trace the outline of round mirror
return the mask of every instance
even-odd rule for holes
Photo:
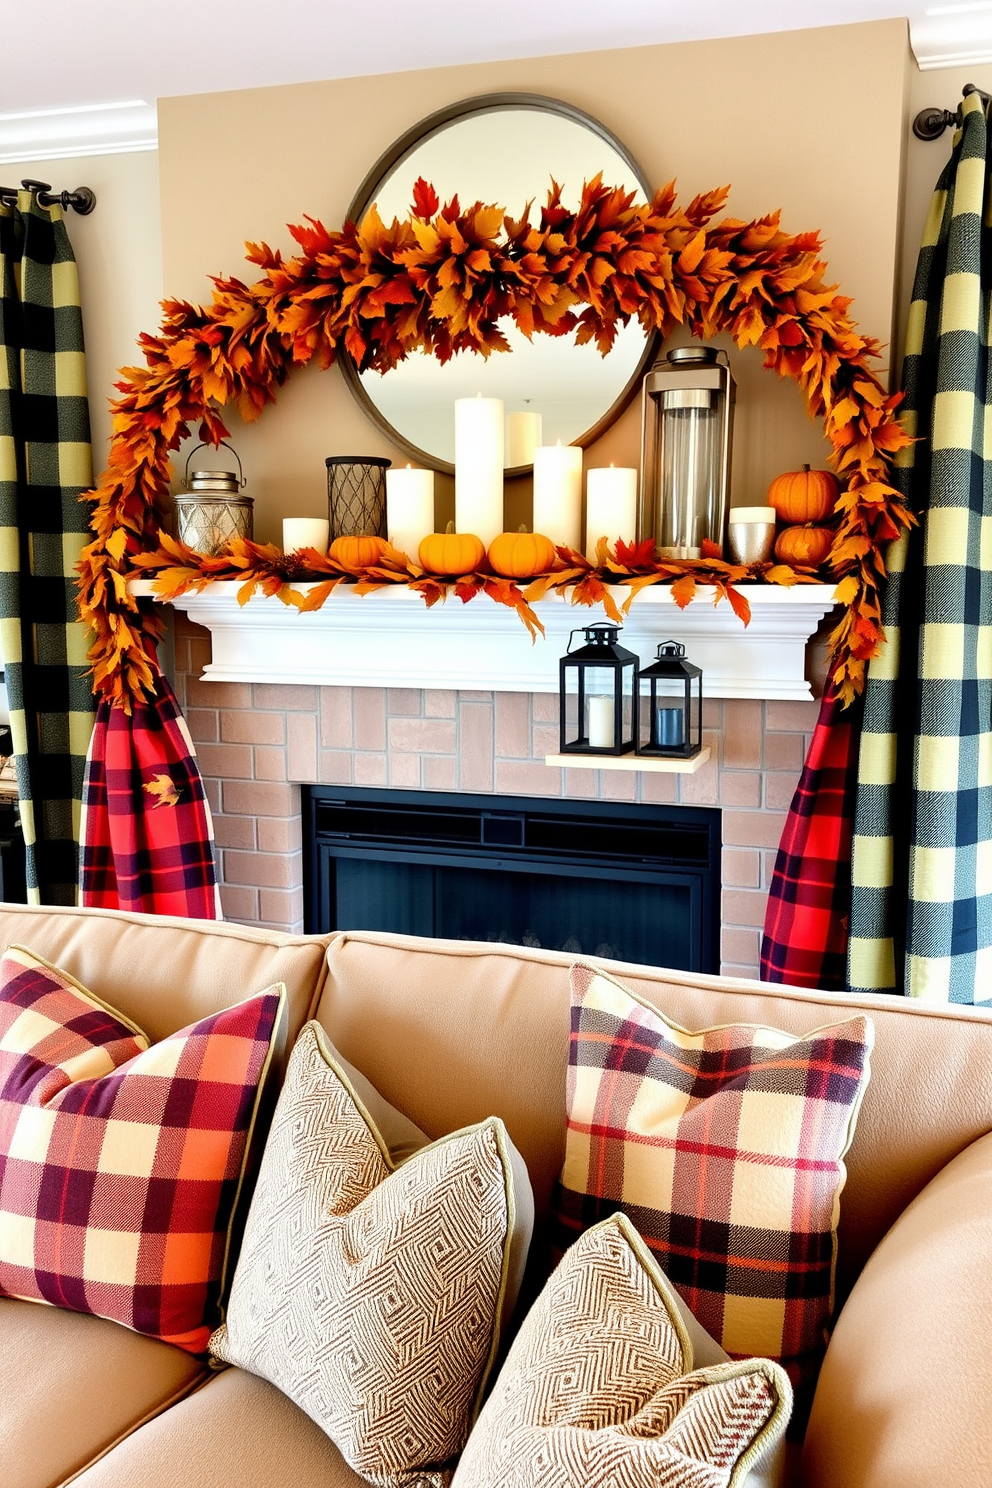
[[[657,338],[635,322],[620,327],[612,350],[604,357],[593,344],[576,345],[574,338],[536,334],[531,342],[505,321],[501,327],[512,349],[486,357],[462,352],[444,364],[419,351],[386,373],[358,371],[346,355],[340,360],[345,377],[364,410],[391,438],[419,462],[439,470],[454,470],[454,400],[479,394],[503,400],[508,423],[507,474],[522,474],[531,466],[522,458],[510,414],[538,414],[541,422],[517,421],[525,440],[541,430],[535,443],[588,445],[616,419],[639,389],[641,377],[653,358]],[[503,206],[510,217],[519,217],[530,200],[540,209],[554,180],[562,186],[562,201],[577,207],[583,184],[600,172],[606,185],[623,187],[643,202],[651,193],[643,174],[625,148],[597,121],[564,103],[527,94],[498,94],[461,102],[427,118],[397,141],[369,173],[356,195],[348,214],[357,222],[374,203],[384,221],[408,216],[419,176],[434,186],[443,204],[456,194],[463,207],[478,201]]]

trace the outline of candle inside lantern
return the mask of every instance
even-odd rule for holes
[[[592,695],[588,699],[588,742],[591,747],[612,749],[615,743],[614,732],[615,718],[614,701],[613,697]]]
[[[598,539],[605,536],[612,541],[619,537],[628,543],[633,541],[636,532],[637,474],[636,468],[616,467],[612,465],[608,468],[590,469],[587,474],[586,515],[586,557],[591,562],[596,562],[596,544]]]
[[[457,531],[476,534],[487,546],[503,529],[504,407],[502,400],[482,397],[480,393],[474,398],[456,399],[455,404],[455,523]]]
[[[541,445],[542,435],[542,415],[536,412],[524,411],[517,411],[506,414],[506,439],[505,464],[507,468],[516,468],[533,464],[535,449]]]
[[[329,521],[324,518],[286,518],[282,522],[283,551],[288,554],[304,548],[314,548],[323,555],[327,553],[329,542]]]
[[[679,707],[659,706],[656,711],[656,745],[662,747],[681,748],[684,743],[683,709]]]
[[[542,446],[534,450],[533,530],[547,534],[554,541],[578,550],[581,539],[582,476],[583,450],[576,446],[563,446],[560,441],[554,446]]]
[[[434,471],[415,469],[409,464],[404,468],[386,470],[386,501],[388,542],[395,548],[411,557],[416,558],[421,540],[434,530]]]

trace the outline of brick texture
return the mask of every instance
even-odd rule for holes
[[[296,931],[303,929],[302,836],[299,786],[313,781],[397,788],[720,806],[723,812],[722,957],[725,972],[755,977],[766,898],[781,831],[816,715],[815,703],[705,700],[705,738],[713,757],[695,776],[547,768],[543,756],[557,752],[557,700],[553,695],[495,694],[491,692],[205,683],[197,675],[209,657],[208,635],[184,620],[177,647],[177,692],[187,700],[187,716],[214,816],[225,915],[234,920]]]

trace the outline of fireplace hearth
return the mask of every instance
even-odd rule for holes
[[[520,944],[702,972],[719,972],[720,810],[710,808],[371,789],[311,786],[304,791],[305,895],[307,931],[370,930]]]

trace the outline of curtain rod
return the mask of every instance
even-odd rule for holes
[[[96,206],[96,196],[92,189],[85,187],[80,187],[71,192],[67,190],[53,194],[49,183],[28,178],[22,179],[21,188],[32,192],[36,197],[39,205],[45,208],[58,204],[65,210],[71,208],[81,215],[88,215]],[[0,203],[6,206],[16,205],[18,188],[0,186]]]
[[[955,112],[930,106],[920,111],[915,118],[912,126],[914,135],[921,140],[930,141],[940,138],[947,128],[960,126],[962,119],[960,104]],[[985,104],[992,102],[992,96],[972,84],[967,84],[963,89],[963,95],[978,94]]]

